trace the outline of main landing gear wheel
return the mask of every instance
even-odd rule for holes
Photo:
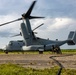
[[[57,54],[62,54],[61,50],[59,46],[56,46],[55,50]]]
[[[8,51],[4,51],[6,55],[7,53],[8,55]]]
[[[52,49],[52,53],[62,54],[60,47],[56,45],[55,47],[53,44]]]

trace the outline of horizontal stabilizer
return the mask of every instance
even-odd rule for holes
[[[76,31],[71,31],[68,37],[68,43],[67,41],[68,45],[75,45],[76,43]]]

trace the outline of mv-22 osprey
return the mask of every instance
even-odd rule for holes
[[[34,50],[40,50],[38,51],[42,50],[45,51],[46,50],[50,50],[58,52],[56,53],[61,53],[60,46],[66,43],[69,45],[75,45],[76,43],[76,31],[71,31],[69,35],[67,40],[62,41],[56,40],[55,41],[41,38],[35,36],[35,33],[33,31],[39,27],[42,25],[44,24],[42,24],[34,29],[34,30],[31,29],[31,27],[29,19],[41,18],[45,18],[43,17],[30,16],[31,13],[34,6],[36,2],[37,1],[34,1],[27,12],[27,13],[22,14],[22,18],[19,18],[15,20],[2,24],[0,26],[2,26],[13,22],[22,20],[24,21],[20,24],[21,30],[20,34],[23,36],[24,40],[16,41],[10,41],[8,45],[6,45],[6,47],[4,49],[5,52],[14,51],[19,51]]]

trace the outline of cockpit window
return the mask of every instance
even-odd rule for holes
[[[10,40],[9,45],[13,45],[13,42],[11,41]]]

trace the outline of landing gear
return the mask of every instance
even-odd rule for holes
[[[8,55],[8,51],[4,51],[6,55],[7,53]]]
[[[59,47],[59,46],[55,48],[56,53],[58,54],[62,54],[61,49]]]
[[[62,54],[60,47],[56,45],[57,46],[52,45],[52,53]]]
[[[43,51],[43,49],[39,49],[39,54],[43,54],[44,49]]]

